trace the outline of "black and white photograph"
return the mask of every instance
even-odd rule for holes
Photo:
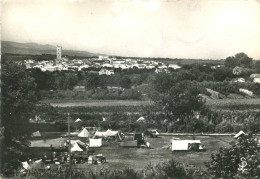
[[[21,179],[260,179],[260,0],[2,0],[0,4],[1,73],[0,148],[0,178]]]

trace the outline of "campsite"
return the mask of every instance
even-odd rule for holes
[[[207,150],[205,152],[185,151],[171,151],[169,148],[170,141],[175,137],[182,139],[189,140],[193,140],[194,136],[162,135],[156,138],[147,138],[146,140],[150,142],[151,148],[123,147],[120,146],[120,142],[112,141],[102,141],[102,147],[95,147],[94,155],[101,154],[106,157],[106,163],[102,165],[90,165],[86,163],[82,164],[74,164],[73,167],[80,169],[89,169],[107,167],[113,169],[122,169],[128,167],[138,170],[142,169],[145,166],[149,163],[154,164],[170,159],[173,159],[179,162],[201,167],[205,167],[204,163],[209,161],[211,153],[214,153],[218,151],[220,147],[226,147],[230,146],[230,142],[235,140],[233,136],[195,136],[196,140],[200,140]],[[63,133],[42,133],[43,136],[46,136],[46,140],[39,139],[31,140],[31,147],[30,149],[36,156],[42,153],[50,152],[49,147],[52,144],[53,147],[60,147],[61,136],[63,141],[67,140]],[[124,141],[132,141],[134,136],[132,135],[126,135]],[[75,141],[81,138],[75,136],[71,138],[74,142]],[[57,167],[57,165],[53,165],[53,167]]]

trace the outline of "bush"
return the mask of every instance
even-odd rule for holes
[[[259,147],[258,142],[259,141],[255,140],[256,138],[257,137],[250,134],[242,137],[238,139],[239,140],[230,147],[232,148],[221,148],[217,154],[212,154],[211,158],[211,162],[207,163],[208,178],[249,178],[249,179],[258,178],[260,175],[260,157],[259,159],[260,145]],[[245,172],[243,172],[239,169],[242,161],[246,161],[247,165],[245,167]]]

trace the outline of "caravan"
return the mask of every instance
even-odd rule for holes
[[[201,151],[205,150],[201,145],[201,141],[199,140],[171,140],[171,144],[170,147],[171,151]]]

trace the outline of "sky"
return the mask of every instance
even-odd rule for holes
[[[3,0],[1,11],[1,36],[2,40],[19,42],[33,42],[41,44],[60,45],[65,49],[88,51],[94,53],[100,53],[109,55],[151,57],[187,58],[210,59],[223,59],[229,56],[233,56],[237,53],[242,52],[255,59],[260,59],[260,0]]]

